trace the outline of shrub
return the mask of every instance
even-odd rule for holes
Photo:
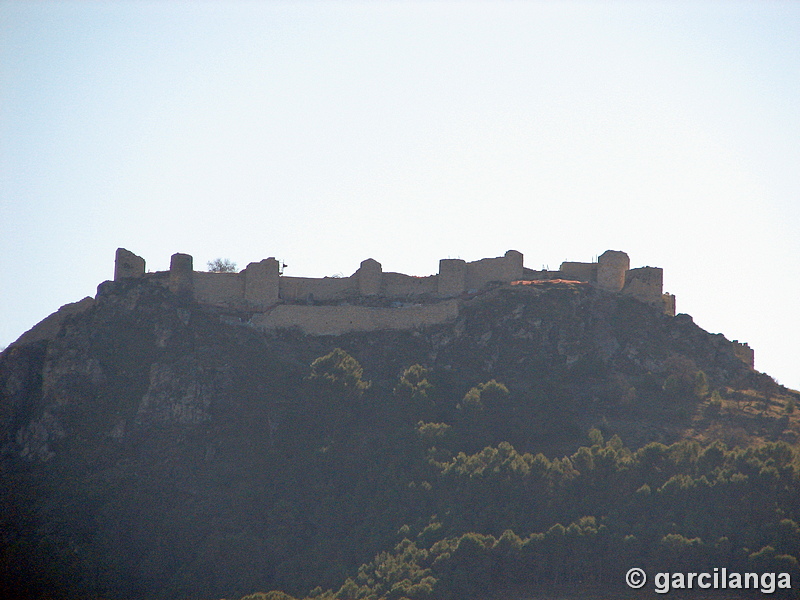
[[[311,365],[311,373],[307,379],[345,389],[356,394],[360,394],[371,386],[371,382],[362,380],[363,369],[356,359],[340,348],[336,348],[331,352],[314,360]]]

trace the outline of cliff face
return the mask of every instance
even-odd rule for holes
[[[796,423],[781,408],[794,396],[738,359],[732,342],[698,328],[688,316],[669,317],[638,301],[579,284],[559,283],[499,287],[465,301],[455,322],[414,331],[383,331],[314,337],[293,330],[266,334],[242,324],[250,317],[184,302],[162,287],[138,279],[104,284],[96,301],[63,318],[53,334],[10,346],[0,358],[0,464],[5,484],[2,531],[6,553],[5,576],[35,594],[42,586],[78,592],[88,590],[116,597],[228,596],[279,587],[303,592],[314,582],[331,585],[379,551],[419,505],[385,495],[414,463],[415,426],[420,420],[453,424],[457,435],[464,420],[461,400],[472,386],[494,379],[508,387],[508,399],[486,418],[484,426],[460,437],[460,450],[472,451],[507,440],[521,451],[572,453],[592,426],[634,445],[690,437],[746,444],[768,439],[796,442]],[[309,364],[338,346],[358,360],[372,386],[338,412],[326,413],[337,402],[308,382]],[[424,364],[434,390],[426,402],[399,402],[396,385],[405,368]],[[343,481],[375,500],[373,516],[349,514],[347,505],[356,506]],[[331,489],[328,506],[309,504],[303,494],[329,476]],[[334,464],[325,462],[336,445],[350,449]]]

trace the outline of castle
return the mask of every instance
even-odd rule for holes
[[[172,255],[168,272],[145,273],[145,259],[120,247],[116,253],[114,279],[150,278],[176,292],[201,304],[237,308],[252,313],[248,325],[265,330],[298,327],[306,333],[318,335],[385,329],[408,329],[451,321],[457,317],[461,298],[477,293],[491,284],[515,285],[560,280],[590,284],[606,291],[630,296],[655,307],[671,316],[675,316],[675,296],[662,292],[663,272],[661,268],[645,267],[631,269],[628,254],[608,249],[595,263],[563,262],[558,271],[532,270],[523,266],[523,254],[514,250],[507,251],[504,256],[468,262],[460,259],[440,259],[438,274],[423,277],[383,271],[380,263],[370,257],[349,277],[304,278],[283,275],[278,261],[273,257],[251,263],[241,272],[203,272],[194,270],[192,256],[179,253]]]

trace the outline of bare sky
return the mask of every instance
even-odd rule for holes
[[[193,253],[197,269],[216,257],[228,257],[240,266],[274,255],[287,263],[289,276],[350,275],[365,257],[376,258],[386,270],[425,275],[437,272],[439,258],[500,256],[511,247],[524,253],[526,266],[557,268],[562,260],[589,261],[607,249],[625,250],[633,265],[665,268],[665,290],[677,294],[678,309],[709,331],[751,343],[758,367],[796,390],[800,385],[800,8],[799,2],[238,2],[2,2],[0,6],[0,345],[4,346],[61,305],[95,293],[97,284],[112,277],[115,248],[122,246],[146,258],[148,270],[166,269],[172,252]]]

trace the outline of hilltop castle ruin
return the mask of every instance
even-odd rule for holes
[[[593,285],[605,291],[630,296],[655,307],[673,317],[675,313],[675,296],[662,292],[663,270],[656,267],[630,268],[629,256],[624,252],[608,250],[592,263],[564,262],[557,271],[527,269],[523,264],[523,254],[514,250],[507,251],[504,256],[468,262],[460,259],[440,259],[438,274],[423,277],[383,271],[381,264],[372,258],[364,260],[351,276],[314,278],[284,276],[275,257],[251,263],[240,272],[203,272],[194,270],[192,256],[179,253],[172,255],[169,272],[146,273],[144,259],[121,247],[116,254],[114,279],[151,278],[175,292],[203,304],[242,309],[253,313],[249,325],[267,330],[297,326],[307,333],[320,335],[384,329],[412,329],[420,326],[447,322],[457,317],[460,299],[479,292],[491,284],[519,284],[561,280]]]

